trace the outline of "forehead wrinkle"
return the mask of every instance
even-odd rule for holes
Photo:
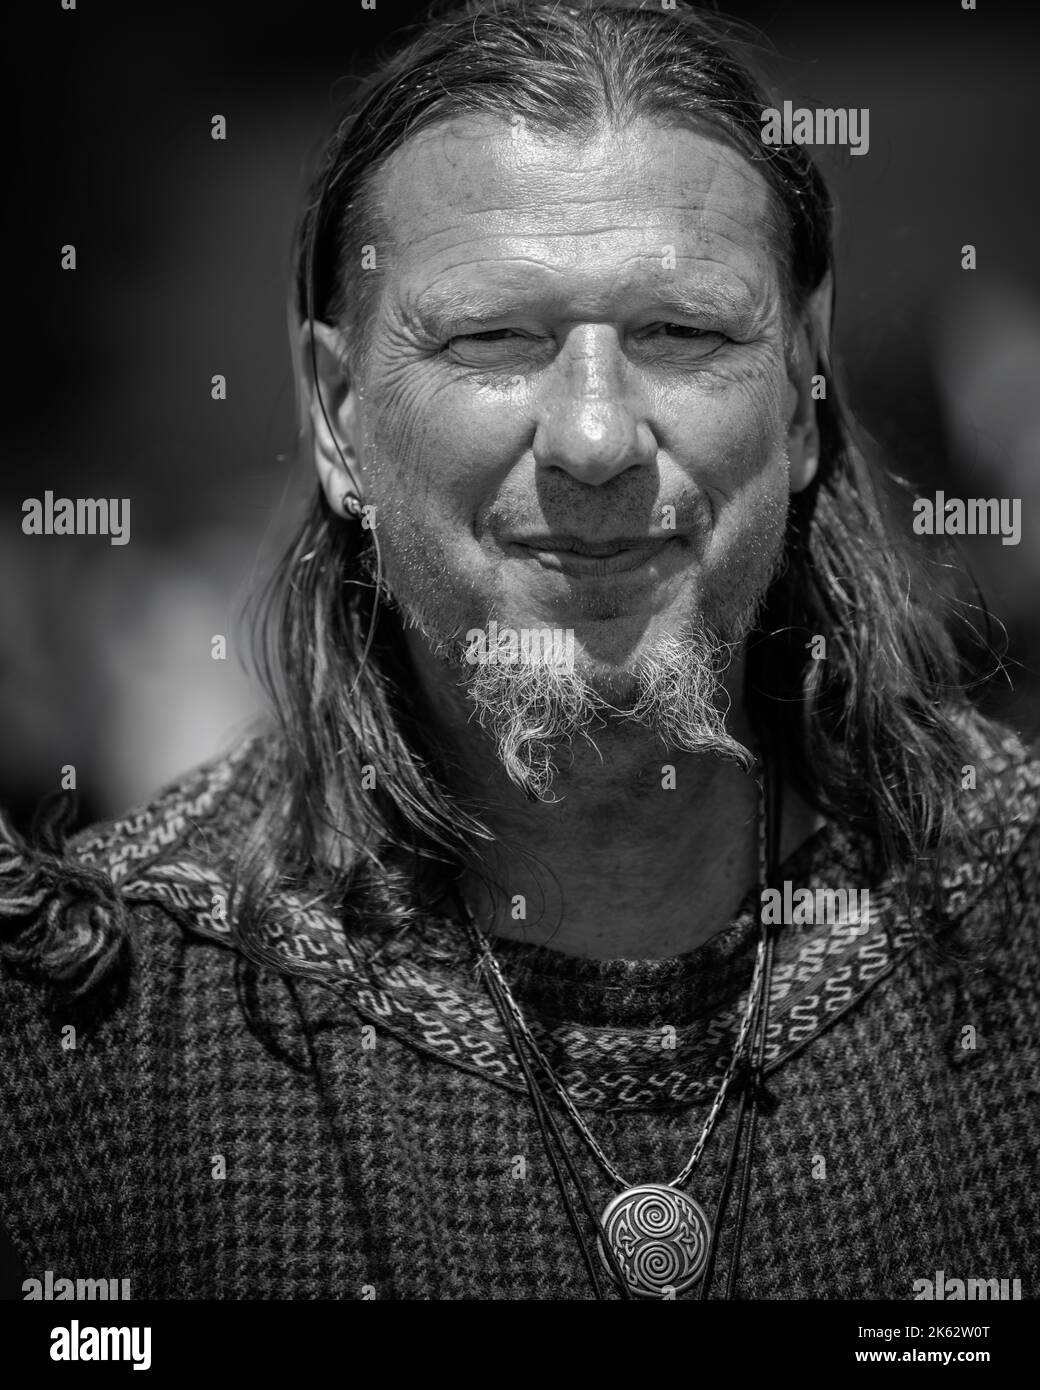
[[[783,278],[780,260],[784,253],[782,235],[771,218],[757,217],[758,225],[748,242],[746,220],[726,214],[709,234],[701,223],[700,234],[694,229],[642,226],[642,245],[630,249],[622,242],[620,258],[612,267],[607,249],[593,255],[585,239],[590,235],[603,241],[630,235],[631,229],[615,226],[574,233],[569,230],[521,234],[514,230],[490,235],[477,233],[475,249],[470,238],[462,237],[434,252],[422,248],[428,237],[408,244],[395,259],[404,286],[401,296],[406,306],[422,298],[447,276],[452,294],[457,288],[449,279],[462,268],[477,268],[480,275],[493,277],[496,267],[523,267],[554,278],[594,262],[615,280],[623,276],[626,265],[659,268],[663,246],[672,246],[677,268],[685,265],[695,272],[704,267],[718,266],[728,279],[739,281],[741,295],[757,299],[768,297],[772,286]],[[515,292],[512,275],[503,276],[502,294]],[[415,272],[433,276],[428,284],[414,285]],[[460,292],[478,293],[483,287],[472,282],[461,287]],[[735,251],[732,260],[716,253],[727,244]],[[675,278],[675,270],[663,270],[657,278]],[[537,254],[540,249],[552,252],[550,257]],[[438,259],[443,263],[435,267],[429,263]],[[689,216],[689,207],[678,209]]]
[[[751,288],[742,280],[739,289],[727,283],[690,278],[685,283],[670,273],[656,276],[652,281],[640,282],[632,278],[614,279],[609,291],[611,298],[645,298],[679,307],[685,305],[693,311],[705,308],[721,310],[756,306],[768,298],[769,284],[759,284]],[[429,287],[404,306],[424,318],[466,311],[500,310],[520,301],[533,287],[529,280],[524,284],[503,282],[449,285],[445,287]],[[572,290],[578,300],[590,293],[595,298],[598,286],[590,285]],[[536,290],[533,298],[538,299],[540,289],[550,296],[559,293],[559,288],[548,282]]]
[[[721,161],[719,156],[716,152],[710,164],[710,173],[707,190],[701,203],[698,215],[698,227],[703,229],[705,213],[711,198],[712,191],[717,181]]]
[[[402,309],[426,288],[413,282],[432,271],[435,281],[464,265],[534,266],[550,277],[590,262],[589,240],[628,236],[638,226],[644,244],[621,260],[657,262],[662,245],[673,247],[677,265],[719,264],[741,284],[741,296],[767,302],[784,271],[779,259],[786,253],[784,232],[777,223],[774,197],[759,171],[727,146],[711,149],[701,163],[688,170],[678,193],[672,186],[666,199],[650,201],[645,182],[633,192],[599,188],[587,196],[571,185],[555,212],[592,216],[595,210],[622,207],[625,214],[603,225],[580,227],[544,227],[548,213],[544,197],[534,207],[524,194],[531,181],[527,171],[493,162],[487,195],[496,201],[460,210],[444,200],[445,189],[420,177],[417,199],[409,188],[409,170],[398,164],[399,181],[385,165],[380,172],[378,203],[389,238],[384,269],[392,260]],[[530,238],[552,253],[548,257],[510,249],[508,243]],[[737,254],[733,261],[703,253],[729,243]],[[683,152],[679,140],[671,148],[670,168],[674,172]],[[729,177],[734,184],[717,203],[720,179]],[[510,177],[524,184],[519,190],[494,186]],[[548,171],[554,183],[557,172],[566,181],[567,169]],[[564,137],[552,143],[558,148],[574,143]],[[432,269],[438,259],[449,263],[445,269]],[[453,170],[463,162],[456,158],[447,162]],[[642,205],[632,208],[633,196],[642,199]],[[473,197],[474,179],[469,178],[469,194]],[[515,292],[508,282],[502,293]]]
[[[444,257],[446,263],[432,272],[435,278],[460,266],[482,263],[509,265],[522,262],[554,271],[590,263],[590,249],[581,243],[568,248],[568,243],[580,243],[590,236],[603,240],[629,238],[636,227],[615,225],[576,232],[570,230],[527,232],[512,230],[492,233],[480,230],[432,251],[421,247],[427,236],[402,248],[398,263],[405,267],[411,262],[427,270],[433,257]],[[643,244],[629,249],[622,240],[622,254],[613,272],[616,276],[623,264],[660,260],[662,246],[671,246],[677,260],[703,261],[724,266],[738,274],[743,264],[761,265],[763,250],[771,261],[775,255],[775,226],[766,222],[750,241],[718,226],[709,233],[698,235],[681,228],[658,227],[649,222],[639,227]],[[710,254],[706,247],[727,243],[736,253],[732,261]],[[537,254],[541,247],[563,250],[558,259],[547,259]],[[608,265],[611,251],[608,244],[594,258],[598,264]],[[739,231],[747,231],[744,221],[735,217],[725,219]]]
[[[596,146],[598,141],[574,141],[565,135],[536,143],[526,159],[517,157],[524,152],[511,137],[504,134],[479,141],[491,157],[490,166],[481,171],[484,184],[492,184],[493,193],[509,193],[512,201],[487,203],[472,210],[477,215],[499,211],[514,217],[537,217],[548,191],[560,184],[570,205],[606,206],[630,202],[634,195],[648,197],[645,172],[638,174],[634,188],[622,182],[617,192],[600,189],[587,195],[573,184],[573,161],[548,170],[538,159],[548,153],[569,154]],[[671,133],[695,135],[707,169],[707,188],[703,187],[705,167],[679,167],[682,138],[671,142],[671,180],[681,182],[683,203],[654,198],[654,208],[671,208],[689,218],[697,206],[702,220],[721,174],[727,174],[744,184],[748,194],[769,199],[768,185],[759,171],[737,151],[717,139],[679,125]],[[433,137],[434,150],[425,152],[424,169],[441,157],[452,172],[463,169],[461,192],[473,191],[477,184],[477,172],[468,155],[451,158],[451,140],[465,138],[456,130],[435,127],[418,135],[397,150],[379,172],[380,193],[385,197],[416,170],[416,159],[423,154],[423,135]],[[444,189],[439,184],[435,197],[428,197],[415,221],[428,228],[431,216],[444,208]],[[620,180],[632,171],[623,158],[614,172]],[[600,146],[625,150],[626,138],[609,140]],[[456,221],[424,235],[435,235],[457,225]],[[539,194],[533,206],[529,188],[534,184]],[[634,136],[640,123],[636,122],[626,134]],[[609,162],[603,161],[602,173],[610,173]],[[651,133],[661,135],[662,127],[651,126]],[[513,188],[500,187],[511,180]]]
[[[429,284],[403,287],[402,310],[432,320],[464,312],[501,312],[522,303],[554,299],[565,293],[577,300],[644,298],[697,310],[708,308],[723,312],[734,309],[759,314],[772,298],[776,280],[771,260],[764,264],[756,258],[743,267],[713,255],[682,252],[677,257],[676,270],[666,270],[660,265],[659,246],[649,251],[625,256],[609,272],[610,287],[584,282],[573,274],[585,264],[585,258],[571,258],[567,264],[547,262],[526,254],[493,258],[482,278],[477,278],[481,261],[465,260],[439,270]],[[534,274],[515,275],[518,266]],[[467,273],[460,279],[453,278],[461,267]],[[495,275],[503,267],[509,267],[511,273]],[[648,267],[655,273],[646,276]]]
[[[696,218],[696,231],[686,234],[702,241],[724,233],[720,227],[709,227],[709,218],[723,224],[734,224],[769,243],[775,234],[776,226],[767,189],[757,187],[753,190],[756,206],[730,209],[721,204],[709,205],[709,195],[697,203],[659,199],[634,208],[630,194],[620,193],[615,197],[598,195],[593,199],[570,198],[558,208],[561,215],[572,209],[591,212],[594,208],[622,207],[626,215],[598,225],[569,227],[543,227],[538,220],[546,216],[546,208],[532,209],[528,198],[515,205],[495,204],[465,210],[448,221],[432,226],[429,215],[434,209],[448,211],[441,195],[422,210],[422,216],[413,206],[410,220],[418,225],[418,233],[398,248],[406,252],[421,249],[425,243],[456,234],[473,237],[473,219],[489,219],[491,226],[476,228],[477,235],[486,240],[535,235],[547,240],[617,235],[636,228],[657,233],[682,236],[683,228],[660,225],[670,216],[681,222]],[[496,226],[496,216],[510,218],[510,226]],[[389,209],[385,201],[381,209],[386,219]]]

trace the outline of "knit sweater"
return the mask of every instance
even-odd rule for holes
[[[595,1293],[545,1152],[518,1063],[458,923],[432,919],[402,959],[380,963],[374,944],[304,892],[278,895],[264,942],[276,961],[258,966],[239,948],[221,907],[240,840],[258,810],[249,787],[266,743],[258,736],[175,783],[140,811],[73,837],[60,855],[34,865],[48,885],[38,911],[74,930],[72,905],[103,883],[128,912],[133,950],[115,989],[74,1009],[24,966],[0,968],[0,1220],[30,1276],[128,1279],[135,1299],[591,1299]],[[780,927],[773,966],[765,1096],[759,1113],[736,1296],[775,1299],[915,1298],[915,1283],[935,1277],[1019,1279],[1025,1299],[1040,1291],[1037,1192],[1040,1071],[1040,965],[1034,908],[1040,872],[1040,767],[1010,735],[979,778],[998,778],[1011,823],[1007,880],[999,892],[984,856],[955,866],[944,879],[944,914],[968,966],[954,967],[906,918],[891,884],[868,880],[860,846],[830,822],[782,864],[779,879],[810,889],[870,885],[869,913],[852,920]],[[535,1035],[596,1138],[628,1182],[667,1182],[683,1169],[731,1055],[747,997],[758,937],[758,895],[751,892],[730,926],[690,953],[660,960],[588,960],[508,941],[495,952]],[[726,1104],[686,1190],[712,1213],[722,1186],[737,1106]],[[550,1096],[579,1171],[600,1205],[617,1192]],[[712,1297],[721,1296],[732,1251],[733,1219],[722,1221]],[[0,865],[9,883],[28,866],[9,845]],[[620,1296],[604,1272],[605,1297]]]

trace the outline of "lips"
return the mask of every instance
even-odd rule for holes
[[[594,542],[570,536],[550,537],[527,538],[512,543],[513,547],[534,559],[545,568],[576,577],[604,577],[639,569],[655,557],[676,540],[676,536],[660,537],[623,537]]]

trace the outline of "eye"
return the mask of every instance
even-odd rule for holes
[[[668,334],[677,336],[691,341],[695,340],[716,338],[721,339],[726,335],[714,330],[708,330],[688,325],[673,323],[663,323],[652,327],[651,331],[663,331]]]
[[[514,329],[501,328],[499,329],[478,331],[474,333],[455,335],[448,343],[469,341],[486,342],[501,341],[503,335],[519,336]]]
[[[651,360],[681,366],[690,366],[713,357],[724,349],[730,340],[726,334],[720,331],[687,324],[672,322],[660,322],[648,325],[635,337],[634,346]]]
[[[465,368],[500,370],[507,364],[515,364],[521,361],[528,362],[545,350],[542,340],[525,331],[505,327],[452,335],[442,350],[448,360]]]

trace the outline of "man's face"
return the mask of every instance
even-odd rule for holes
[[[593,685],[617,693],[653,640],[704,620],[731,641],[772,577],[782,545],[791,479],[786,444],[799,393],[788,379],[781,298],[766,183],[729,147],[694,132],[643,124],[584,143],[539,137],[524,127],[489,118],[469,118],[422,133],[396,153],[383,175],[381,200],[392,238],[363,377],[357,384],[354,436],[367,504],[374,504],[388,586],[401,607],[435,640],[452,639],[497,617],[500,627],[574,630],[576,667]]]

